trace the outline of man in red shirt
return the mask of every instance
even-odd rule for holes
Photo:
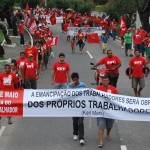
[[[17,67],[21,74],[22,79],[21,83],[23,88],[24,86],[24,81],[23,76],[24,78],[23,72],[24,68],[23,70],[24,66],[24,64],[27,60],[26,56],[25,58],[25,53],[24,52],[20,52],[20,57],[16,60],[17,64]]]
[[[112,54],[112,50],[107,50],[107,56],[103,58],[92,67],[97,67],[97,66],[105,64],[103,65],[105,65],[107,74],[110,81],[110,85],[112,85],[116,87],[117,85],[118,78],[119,76],[119,72],[118,68],[121,66],[121,62],[119,58],[118,57],[118,56]]]
[[[142,36],[140,34],[140,27],[139,29],[138,27],[137,32],[136,31],[133,35],[133,42],[135,50],[139,50],[141,54],[142,50]]]
[[[25,53],[24,52],[20,52],[20,57],[16,60],[18,69],[22,69],[24,65],[24,64],[27,60],[26,56],[25,58]]]
[[[39,28],[38,26],[34,33],[35,39],[38,40],[39,40],[41,35],[41,30],[40,32]]]
[[[109,142],[110,138],[110,132],[113,126],[113,124],[114,120],[109,118],[98,117],[97,120],[97,124],[99,129],[98,130],[99,143],[98,148],[102,148],[104,144],[103,137],[104,133],[104,129],[107,129],[106,138]],[[114,94],[118,94],[118,93],[117,89],[113,86],[109,85],[109,78],[106,76],[105,75],[102,79],[102,85],[96,87],[98,88],[95,89],[102,91]]]
[[[25,85],[25,89],[37,89],[37,84],[38,70],[38,66],[37,62],[33,60],[33,55],[31,54],[29,54],[28,59],[24,64],[24,73]]]
[[[19,25],[19,30],[20,38],[20,42],[21,46],[24,46],[24,20],[21,20],[21,23]]]
[[[38,51],[35,46],[32,46],[30,41],[29,40],[26,44],[27,47],[26,47],[24,51],[26,59],[27,57],[28,59],[29,54],[32,54],[33,56],[33,60],[37,62],[38,64]]]
[[[55,62],[53,65],[51,78],[51,82],[52,86],[53,84],[55,85],[55,89],[64,89],[66,88],[68,83],[70,83],[70,67],[68,63],[66,62],[65,61],[65,55],[64,53],[60,53],[59,56],[59,61]]]
[[[120,27],[119,31],[121,39],[121,44],[123,50],[124,40],[124,36],[127,30],[125,25],[123,23],[122,27]]]
[[[141,92],[145,85],[144,75],[143,70],[146,66],[147,65],[146,60],[142,57],[140,56],[140,52],[139,50],[135,50],[135,57],[132,58],[129,63],[129,68],[130,66],[129,73],[129,79],[131,79],[131,74],[132,76],[132,87],[134,90],[135,96],[141,96]],[[146,69],[145,70],[145,77],[147,77],[148,73]],[[139,84],[139,89],[137,88],[138,86]]]
[[[110,24],[110,26],[112,33],[112,37],[114,41],[116,38],[116,31],[117,23],[114,18],[113,20]]]
[[[18,79],[14,73],[12,72],[11,71],[11,66],[8,64],[6,64],[4,68],[5,71],[0,74],[0,82],[1,86],[0,84],[0,89],[12,90],[16,88],[18,88]],[[12,124],[12,122],[11,117],[8,117],[8,124]]]
[[[144,44],[143,40],[146,38],[147,34],[146,30],[145,30],[141,28],[139,34],[141,35],[142,39],[142,43],[141,48],[142,57],[144,57],[145,49],[145,42]]]

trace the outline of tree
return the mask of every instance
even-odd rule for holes
[[[126,15],[127,21],[127,22],[128,28],[132,22],[132,17],[134,13],[135,15],[136,11],[138,11],[142,25],[142,27],[148,30],[150,30],[149,20],[150,8],[150,0],[109,0],[108,5],[105,5],[105,8],[103,8],[103,12],[104,11],[109,15],[110,15],[111,18],[114,18],[119,19],[121,16]]]
[[[138,11],[142,26],[142,27],[148,31],[150,31],[149,17],[150,15],[150,0],[136,0],[137,9]]]

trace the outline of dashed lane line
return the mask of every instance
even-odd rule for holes
[[[127,150],[127,149],[126,145],[121,145],[121,150]]]
[[[0,130],[0,138],[1,136],[4,131],[6,127],[7,126],[2,126]]]
[[[92,59],[93,57],[89,51],[86,51],[90,58]]]

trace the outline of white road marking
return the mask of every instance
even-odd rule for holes
[[[86,50],[87,54],[91,57],[89,58],[93,58],[93,57],[88,50],[87,52]]]
[[[2,126],[0,130],[0,138],[2,134],[6,127],[7,126]]]
[[[127,149],[126,145],[121,145],[121,150],[127,150]]]

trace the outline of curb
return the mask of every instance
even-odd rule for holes
[[[30,37],[31,41],[31,45],[33,45],[33,40],[32,36],[29,31],[27,27],[25,25],[25,29],[28,33]]]

